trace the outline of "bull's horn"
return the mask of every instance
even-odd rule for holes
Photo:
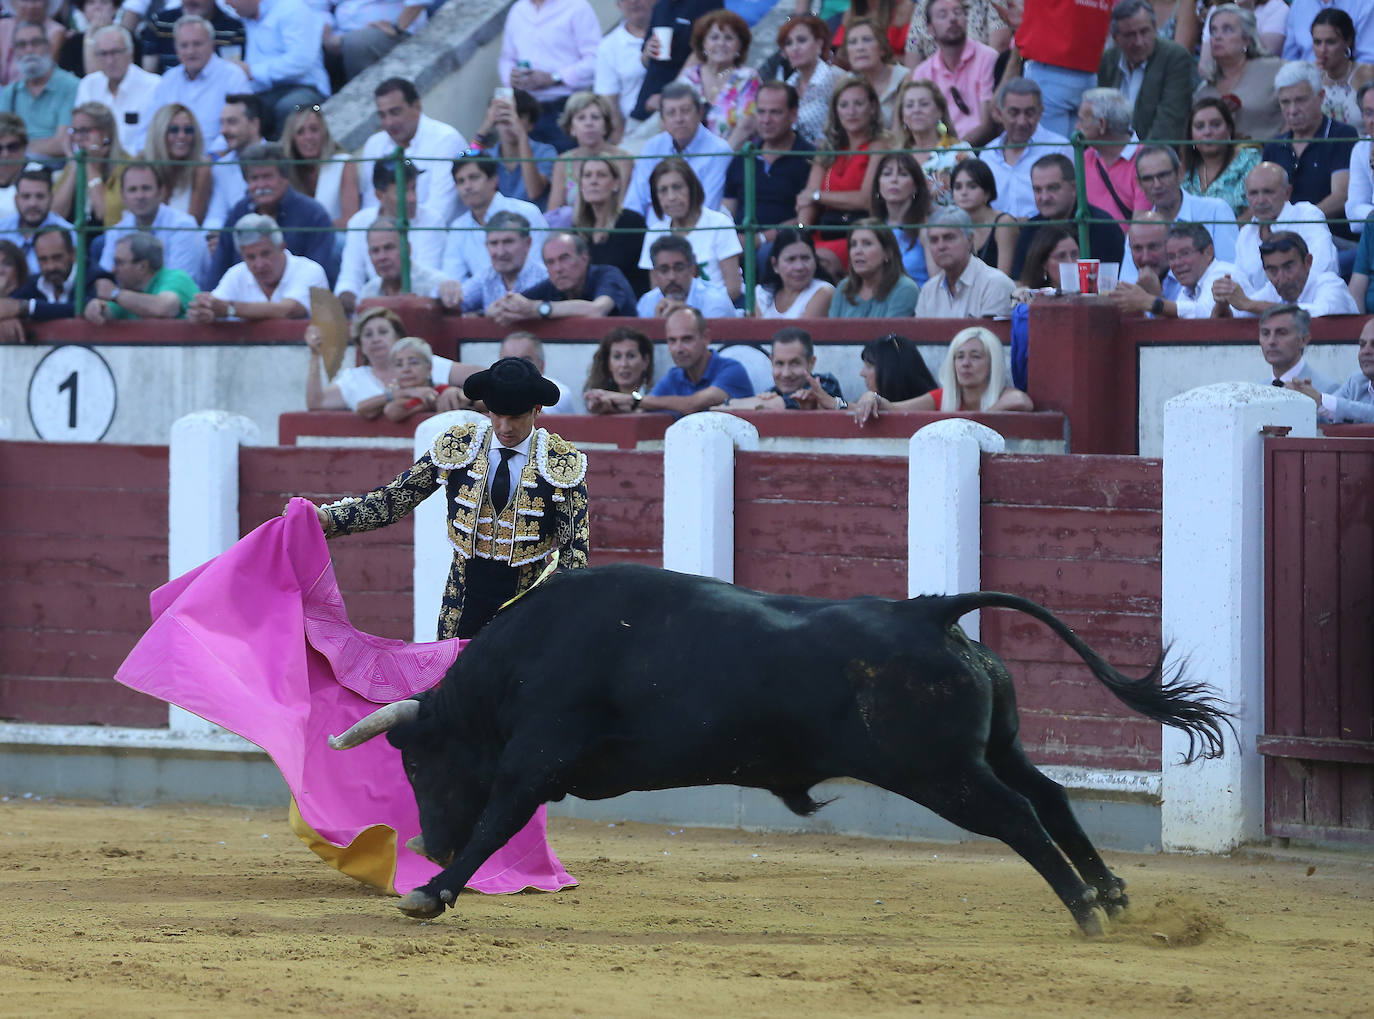
[[[343,734],[329,737],[329,745],[336,750],[343,750],[355,747],[405,722],[412,721],[418,716],[420,705],[417,700],[407,699],[383,706],[357,722]]]

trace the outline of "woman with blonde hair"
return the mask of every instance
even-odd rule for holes
[[[294,190],[320,203],[330,215],[336,227],[346,227],[348,216],[342,206],[343,180],[347,154],[334,140],[319,105],[297,107],[286,119],[281,134],[281,144],[289,163],[287,176]]]
[[[635,294],[649,290],[647,272],[639,266],[642,236],[646,226],[645,218],[636,211],[622,207],[628,175],[621,160],[597,157],[585,159],[578,163],[580,178],[570,225],[575,230],[585,233],[592,264],[614,265],[622,271]]]
[[[1012,385],[1002,344],[998,337],[985,327],[975,326],[960,331],[952,338],[937,375],[938,388],[908,400],[890,401],[871,391],[863,395],[855,406],[855,418],[861,424],[871,418],[879,417],[881,411],[938,411],[943,413],[1009,411],[1029,411],[1034,409],[1029,396]]]
[[[183,104],[173,103],[162,106],[155,112],[149,125],[142,157],[162,166],[167,183],[164,204],[179,211],[190,213],[200,224],[204,220],[213,188],[210,160],[205,154],[205,139],[193,112]]]
[[[582,165],[579,160],[593,158],[618,161],[617,175],[619,180],[628,180],[633,167],[629,153],[609,141],[616,124],[615,109],[608,98],[589,91],[580,91],[569,96],[559,120],[559,128],[577,143],[575,147],[561,154],[554,163],[548,197],[546,220],[552,229],[568,227],[574,216]]]
[[[958,138],[953,129],[947,102],[942,92],[930,79],[905,80],[897,91],[894,101],[893,132],[897,147],[912,150],[926,176],[933,201],[937,204],[948,204],[952,169],[958,162],[974,155],[971,146]]]
[[[86,154],[86,195],[81,203],[91,237],[97,235],[105,228],[115,225],[123,215],[122,180],[124,163],[128,158],[120,143],[115,117],[109,108],[97,102],[87,102],[75,107],[66,133],[68,154],[73,157],[78,149]],[[54,186],[52,210],[75,224],[80,214],[75,207],[75,163],[69,158]]]

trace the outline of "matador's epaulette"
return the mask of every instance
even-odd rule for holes
[[[431,449],[431,458],[437,467],[453,470],[465,467],[473,463],[482,449],[491,426],[490,421],[484,420],[455,426],[441,433],[435,440]]]
[[[569,441],[542,428],[537,430],[533,447],[533,459],[538,473],[554,487],[560,489],[573,489],[585,480],[588,458]]]

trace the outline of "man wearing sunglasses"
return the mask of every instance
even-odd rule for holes
[[[912,78],[932,80],[946,97],[955,134],[975,146],[987,143],[999,132],[991,111],[994,95],[994,68],[998,55],[995,49],[968,36],[965,0],[926,0],[925,15],[931,36],[937,44],[936,51],[913,69]]]

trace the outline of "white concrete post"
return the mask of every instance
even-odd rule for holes
[[[981,549],[980,468],[982,452],[1000,453],[1005,450],[1005,439],[996,431],[970,420],[952,418],[933,423],[914,433],[909,442],[908,595],[965,593],[979,590]],[[979,639],[979,612],[970,612],[959,621],[970,637]]]
[[[734,551],[734,449],[758,450],[758,432],[754,426],[732,414],[705,412],[686,416],[666,429],[664,452],[663,552],[665,569],[733,581]]]
[[[442,488],[414,510],[413,629],[415,642],[430,642],[437,639],[437,625],[442,598],[454,552],[448,540],[446,497]],[[453,411],[435,415],[422,421],[416,428],[414,438],[415,460],[429,452],[436,438],[447,429],[471,422],[485,422],[487,417],[472,411]]]
[[[1184,766],[1179,763],[1187,748],[1187,735],[1165,726],[1162,744],[1162,840],[1165,850],[1223,852],[1263,834],[1262,762],[1254,747],[1263,719],[1263,475],[1261,427],[1288,426],[1295,437],[1315,436],[1315,403],[1299,393],[1246,383],[1228,383],[1197,388],[1169,400],[1164,409],[1162,611],[1163,637],[1174,662],[1186,660],[1192,680],[1206,682],[1236,715],[1239,743],[1228,735],[1225,757]]]
[[[239,540],[239,446],[260,443],[260,432],[257,424],[243,416],[223,411],[199,411],[183,416],[172,424],[169,447],[168,541],[169,579],[176,578],[226,551]],[[169,706],[169,729],[188,735],[221,732],[220,728],[174,705]]]

